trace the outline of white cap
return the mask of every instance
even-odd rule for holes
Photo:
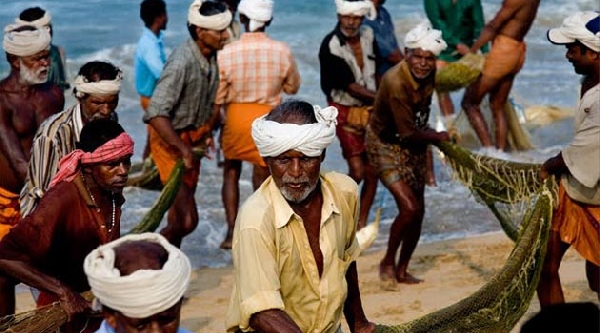
[[[568,17],[564,20],[561,27],[548,30],[547,36],[551,43],[562,45],[573,43],[577,41],[580,42],[590,49],[596,52],[600,52],[600,16],[598,12],[592,11],[586,11],[582,12],[579,12]]]

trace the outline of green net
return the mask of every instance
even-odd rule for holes
[[[465,149],[449,143],[444,143],[440,147],[457,178],[470,189],[479,202],[491,208],[509,237],[515,241],[515,246],[501,270],[476,292],[457,303],[404,324],[392,326],[378,325],[375,332],[446,333],[479,333],[510,332],[527,309],[536,289],[545,252],[557,185],[553,182],[541,182],[537,176],[540,165],[511,162],[470,153]]]

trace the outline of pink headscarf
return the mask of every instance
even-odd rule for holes
[[[134,143],[132,139],[127,133],[123,132],[118,136],[102,145],[92,152],[85,152],[79,148],[61,158],[59,165],[59,170],[50,183],[49,188],[63,181],[71,181],[76,177],[79,172],[81,165],[85,165],[113,161],[128,155],[132,155],[134,151]]]

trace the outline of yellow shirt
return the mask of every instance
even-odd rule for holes
[[[237,218],[233,241],[233,257],[235,281],[226,318],[226,327],[230,333],[236,330],[251,331],[249,321],[252,314],[271,309],[279,309],[285,311],[303,332],[336,332],[339,327],[347,289],[345,274],[350,264],[358,257],[360,250],[355,236],[358,211],[358,187],[350,177],[334,172],[321,174],[320,181],[323,197],[323,204],[321,212],[320,246],[323,257],[323,272],[320,278],[301,217],[295,214],[270,176],[262,185],[242,206]]]

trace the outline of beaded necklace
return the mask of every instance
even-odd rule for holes
[[[112,212],[111,216],[110,225],[107,229],[107,233],[111,233],[115,225],[116,215],[116,205],[114,195],[112,197]],[[85,187],[92,201],[97,208],[97,210],[100,214],[101,211],[99,206],[96,201],[94,196],[89,188],[85,179],[85,175],[81,174],[82,179]],[[104,228],[107,226],[103,226]]]

